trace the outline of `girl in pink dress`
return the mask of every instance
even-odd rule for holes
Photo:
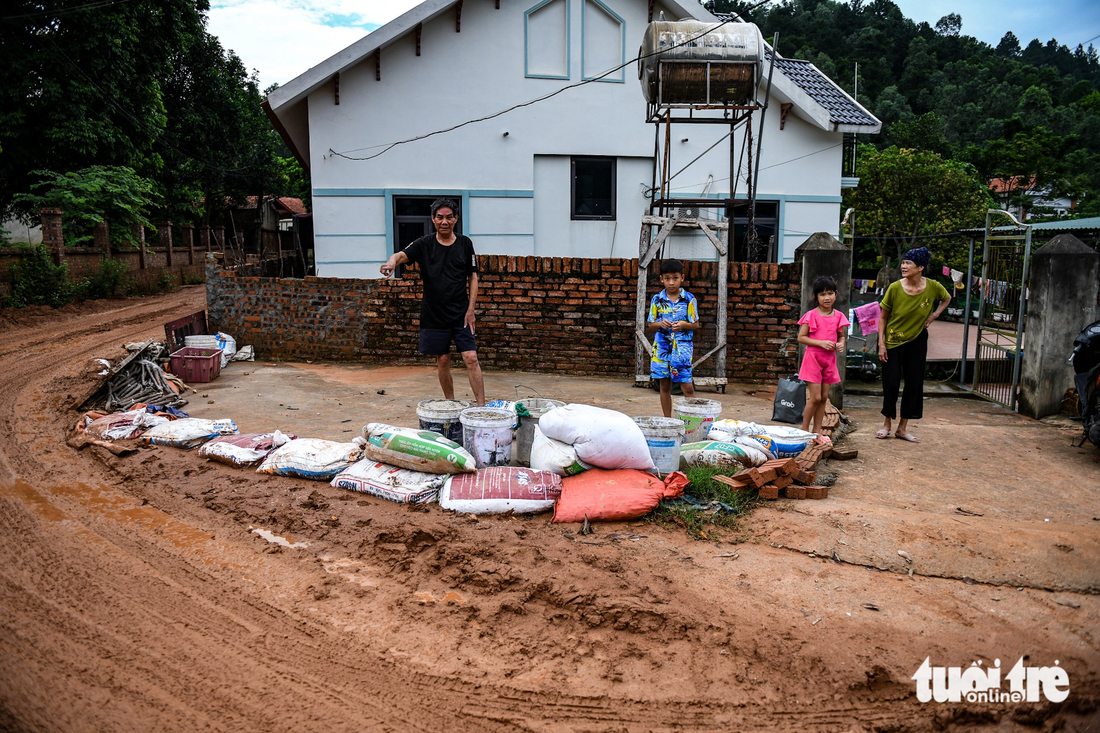
[[[846,330],[850,323],[843,314],[833,309],[837,294],[837,285],[833,277],[821,276],[813,282],[813,293],[817,302],[817,307],[807,312],[798,322],[800,326],[798,342],[807,346],[799,374],[800,379],[807,383],[806,404],[802,429],[808,431],[813,420],[814,432],[820,432],[825,412],[829,386],[841,382],[837,365],[837,354],[845,354]],[[820,442],[830,442],[826,436]]]

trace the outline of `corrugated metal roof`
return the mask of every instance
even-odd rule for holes
[[[876,125],[880,122],[868,114],[809,61],[779,57],[775,61],[776,68],[827,110],[830,115],[830,121],[836,124],[861,125]],[[769,48],[765,53],[766,64],[770,64],[772,55]]]
[[[1090,217],[1072,220],[1064,220],[1040,222],[1032,224],[1032,232],[1056,233],[1095,230],[1100,230],[1100,217]],[[1011,225],[994,227],[994,231],[1010,231],[1017,228]],[[964,233],[980,234],[984,232],[984,228],[959,230]]]

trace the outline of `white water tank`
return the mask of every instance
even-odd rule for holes
[[[757,26],[750,23],[710,23],[692,20],[650,22],[646,30],[639,55],[639,73],[643,94],[648,102],[660,106],[741,106],[754,104],[765,50],[763,38]]]

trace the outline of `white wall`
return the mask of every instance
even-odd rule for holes
[[[374,54],[340,75],[340,104],[336,106],[331,82],[309,95],[310,149],[314,198],[318,275],[370,277],[392,249],[393,236],[387,201],[402,193],[463,195],[463,231],[473,236],[478,253],[636,257],[639,219],[645,207],[641,184],[651,182],[654,127],[644,122],[645,106],[633,64],[621,74],[624,83],[594,82],[500,117],[395,148],[370,161],[354,161],[332,155],[330,149],[360,158],[382,151],[381,146],[489,114],[582,80],[582,17],[587,40],[583,71],[589,77],[616,55],[632,57],[647,23],[645,0],[603,0],[607,10],[590,0],[552,0],[534,14],[535,39],[569,29],[568,69],[554,59],[553,42],[532,48],[532,60],[538,72],[568,71],[569,80],[525,77],[524,13],[538,2],[516,2],[463,4],[460,34],[456,32],[453,8],[424,23],[419,58],[412,33],[381,50],[381,83],[375,80]],[[815,128],[792,113],[779,131],[779,96],[774,93],[766,121],[758,199],[781,201],[781,227],[800,232],[812,222],[818,229],[838,233],[842,136]],[[617,156],[618,160],[617,218],[612,222],[573,222],[569,215],[569,155]],[[729,196],[729,146],[725,142],[678,176],[672,185],[674,195],[699,195],[709,175],[716,179],[709,192],[715,198]],[[726,124],[673,126],[671,163],[675,172],[727,132]],[[713,258],[711,245],[676,236],[677,251]],[[804,234],[784,236],[780,259],[789,260]],[[626,22],[625,47],[617,36],[611,11]]]
[[[11,219],[3,222],[0,228],[5,231],[9,240],[13,243],[32,244],[32,245],[41,244],[42,240],[41,225],[28,226],[17,219]]]

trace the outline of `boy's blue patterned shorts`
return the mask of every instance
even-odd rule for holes
[[[672,382],[685,383],[692,381],[692,365],[690,361],[683,363],[672,363],[655,358],[651,358],[651,379],[655,380],[671,378]]]

